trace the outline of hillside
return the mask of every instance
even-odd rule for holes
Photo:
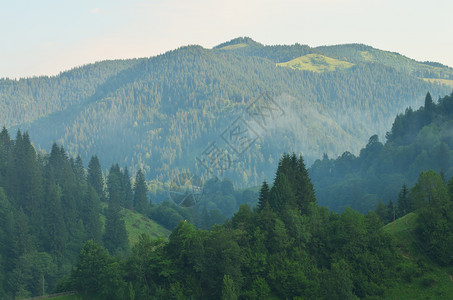
[[[370,137],[366,145],[357,156],[347,151],[337,158],[333,159],[325,156],[314,163],[309,171],[317,192],[318,202],[334,210],[340,211],[349,206],[363,213],[374,209],[380,201],[387,203],[390,200],[395,201],[399,191],[404,184],[413,185],[421,172],[431,169],[444,174],[445,178],[453,177],[453,140],[451,135],[453,98],[453,94],[442,98],[435,104],[429,92],[425,98],[425,105],[417,110],[408,107],[404,114],[399,114],[395,119],[390,131],[386,135],[387,142],[383,143],[374,135]]]
[[[122,213],[128,235],[129,242],[131,247],[137,243],[140,235],[143,234],[149,235],[152,238],[166,238],[170,235],[171,231],[165,228],[153,220],[148,218],[147,216],[129,209],[123,208]],[[105,226],[105,215],[104,211],[107,207],[107,203],[101,203],[101,209],[102,207],[100,218],[102,223],[103,229]]]
[[[344,61],[342,61],[317,54],[308,54],[284,63],[277,63],[277,66],[288,67],[292,69],[301,70],[311,71],[320,73],[324,72],[333,71],[343,70],[351,68],[354,64]]]
[[[415,233],[417,214],[412,212],[384,226],[383,230],[393,236],[399,251],[405,262],[406,266],[412,269],[413,274],[400,274],[399,282],[396,286],[389,290],[388,296],[392,298],[403,299],[425,299],[435,297],[438,299],[448,299],[449,295],[453,295],[453,283],[452,276],[448,269],[439,266],[430,259],[423,250],[423,246],[417,238]]]
[[[324,152],[334,158],[346,149],[357,154],[363,141],[373,134],[384,135],[397,113],[409,106],[417,107],[423,104],[423,96],[428,90],[436,97],[450,93],[451,87],[421,80],[435,75],[410,66],[420,64],[398,55],[383,61],[356,58],[360,47],[377,57],[388,57],[389,53],[363,46],[338,46],[313,48],[305,45],[286,45],[266,46],[247,38],[239,38],[210,49],[194,46],[183,47],[155,57],[131,60],[109,61],[88,65],[53,76],[16,80],[0,79],[0,119],[12,133],[18,128],[29,131],[36,146],[47,150],[54,140],[63,145],[71,156],[79,154],[85,162],[94,154],[101,154],[101,163],[104,170],[114,162],[129,166],[133,175],[141,166],[147,178],[163,182],[170,181],[178,173],[187,170],[200,176],[209,176],[198,160],[213,142],[231,160],[218,176],[231,178],[235,184],[243,187],[260,184],[264,178],[273,178],[272,165],[284,151],[302,153],[309,165]],[[280,108],[280,114],[271,117],[264,129],[255,122],[246,109],[265,91]],[[240,115],[247,124],[254,140],[239,156],[225,138],[225,132]],[[304,70],[278,67],[276,63],[286,63],[301,57],[322,58],[323,62],[304,64]],[[450,68],[422,64],[425,68],[440,68],[439,78],[449,77]],[[339,64],[344,67],[323,73],[311,72],[324,64],[329,69]]]
[[[453,68],[438,63],[426,62],[420,62],[409,58],[395,52],[384,51],[362,44],[345,44],[347,45],[324,46],[315,48],[315,52],[337,59],[347,61],[353,63],[359,63],[364,62],[381,64],[393,68],[398,71],[410,74],[420,78],[430,78],[453,79]]]
[[[451,296],[453,286],[449,274],[453,260],[452,252],[453,206],[452,195],[453,179],[446,183],[440,175],[432,171],[422,173],[416,185],[410,188],[410,207],[418,207],[415,213],[411,212],[394,223],[385,226],[379,214],[371,212],[364,215],[349,208],[339,214],[317,205],[314,191],[302,158],[285,153],[278,163],[275,179],[270,186],[266,183],[261,186],[257,208],[253,209],[246,205],[242,206],[227,223],[207,230],[197,230],[194,225],[186,221],[179,223],[167,240],[152,240],[143,236],[128,257],[113,259],[102,246],[92,242],[85,243],[73,272],[59,291],[74,289],[96,299],[122,299],[127,298],[144,299],[163,298],[228,299],[292,299],[299,297],[314,299],[446,299]],[[87,277],[92,284],[86,284]]]

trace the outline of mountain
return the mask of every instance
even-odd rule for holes
[[[452,92],[448,84],[453,78],[453,69],[439,64],[418,62],[398,54],[356,44],[312,48],[301,44],[267,46],[256,42],[249,38],[238,38],[210,49],[205,49],[199,46],[186,46],[155,57],[127,60],[105,61],[76,68],[53,77],[39,77],[16,80],[0,79],[0,119],[9,130],[28,130],[36,146],[46,149],[55,141],[63,145],[70,155],[80,154],[85,162],[94,154],[100,154],[102,167],[106,169],[114,162],[129,166],[133,175],[141,166],[147,178],[160,182],[170,181],[180,172],[189,171],[201,177],[208,177],[211,172],[220,177],[229,177],[238,186],[259,185],[264,178],[273,178],[272,166],[284,152],[302,153],[309,165],[324,152],[334,158],[346,149],[357,154],[363,140],[374,134],[383,136],[397,113],[409,106],[417,107],[423,104],[423,96],[428,90],[436,97]],[[272,110],[257,115],[256,110],[263,102],[271,105]],[[223,160],[212,162],[213,152]]]

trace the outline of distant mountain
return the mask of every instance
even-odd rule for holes
[[[100,154],[104,170],[115,162],[129,166],[134,175],[139,166],[143,168],[148,179],[167,181],[183,170],[202,175],[205,171],[206,158],[213,159],[214,149],[223,161],[210,165],[210,170],[220,176],[231,178],[235,184],[242,186],[258,185],[265,178],[272,179],[274,165],[283,152],[302,153],[308,165],[324,153],[334,158],[346,149],[357,154],[363,141],[373,134],[383,135],[390,126],[396,114],[408,106],[417,107],[423,104],[423,97],[429,89],[434,98],[452,92],[448,84],[453,78],[453,69],[439,64],[418,62],[398,54],[354,44],[313,48],[301,44],[268,46],[256,42],[249,38],[238,38],[210,49],[194,46],[182,47],[159,56],[130,60],[105,61],[80,67],[52,77],[42,77],[14,80],[0,79],[0,121],[11,131],[19,128],[29,131],[36,145],[48,150],[54,140],[61,143],[70,155],[80,154],[86,163],[93,154]],[[275,110],[256,114],[261,102],[271,104]]]

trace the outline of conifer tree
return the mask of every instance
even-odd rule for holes
[[[58,188],[54,181],[52,173],[48,171],[47,178],[47,182],[45,208],[45,225],[44,223],[45,248],[51,253],[59,257],[63,257],[65,251],[67,239],[67,232],[64,219],[63,218],[63,212],[60,193]]]
[[[425,99],[425,106],[424,104],[425,111],[432,111],[432,110],[434,107],[434,103],[431,96],[429,92],[427,92]]]
[[[16,259],[25,254],[30,252],[35,249],[35,245],[32,237],[29,230],[29,226],[28,219],[21,207],[17,212],[14,217],[14,221],[13,234],[11,238],[11,256]]]
[[[103,238],[104,245],[107,250],[113,255],[120,254],[125,254],[129,249],[128,235],[127,234],[125,223],[122,217],[120,207],[110,202],[106,213],[105,230]]]
[[[99,196],[91,185],[88,185],[84,198],[83,212],[82,219],[84,223],[88,239],[91,239],[99,243],[102,241],[101,223],[99,216],[100,211],[99,200]]]
[[[297,181],[295,190],[297,205],[299,209],[302,213],[307,213],[310,203],[316,202],[316,199],[313,185],[309,176],[302,156],[300,156],[296,164],[296,177]]]
[[[409,193],[406,184],[404,184],[401,189],[398,195],[397,206],[397,217],[401,217],[407,214],[412,211],[411,202],[409,197]]]
[[[279,213],[283,211],[285,207],[289,206],[290,207],[294,207],[295,201],[295,197],[288,180],[285,174],[279,173],[276,178],[273,186],[270,191],[269,203],[272,210]]]
[[[108,185],[109,195],[108,208],[106,214],[105,232],[103,238],[105,248],[112,254],[126,253],[129,248],[128,237],[124,221],[121,214],[121,200],[123,193],[121,186],[122,182],[122,174],[119,168],[118,164],[111,167],[108,179]]]
[[[74,163],[73,170],[76,177],[76,179],[78,183],[82,183],[86,182],[86,172],[84,166],[83,168],[83,163],[82,158],[78,155]]]
[[[9,134],[6,128],[4,126],[2,130],[0,133],[0,184],[1,186],[5,186],[7,181],[6,180],[7,165],[8,163],[10,152],[11,152],[12,142],[10,138]]]
[[[96,155],[92,156],[89,162],[88,169],[87,181],[94,189],[98,195],[101,201],[105,201],[107,200],[105,195],[104,186],[104,181],[102,172],[100,164],[98,157]]]
[[[269,187],[266,181],[264,180],[259,193],[258,202],[257,206],[258,212],[261,212],[263,209],[265,205],[265,203],[269,201]]]
[[[134,188],[134,206],[135,210],[141,213],[145,213],[146,212],[148,207],[147,194],[148,189],[147,188],[144,176],[141,169],[140,168],[136,176]]]
[[[123,179],[123,175],[120,169],[118,164],[114,164],[110,169],[107,180],[108,195],[109,203],[120,206],[124,203],[124,194]]]

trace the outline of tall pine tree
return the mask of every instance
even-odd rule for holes
[[[147,210],[148,206],[147,195],[147,191],[148,191],[144,176],[141,169],[140,168],[136,176],[134,188],[134,206],[135,210],[141,213],[145,213]]]
[[[121,203],[124,196],[122,185],[122,174],[117,164],[111,167],[108,178],[108,187],[109,195],[108,208],[106,214],[105,230],[103,238],[105,248],[112,254],[123,254],[128,251],[129,247],[128,237],[125,224],[121,214]]]
[[[269,201],[269,196],[270,190],[269,192],[269,187],[266,181],[264,180],[259,193],[257,208],[258,212],[261,212],[263,209],[265,205],[265,203]]]
[[[101,201],[105,201],[107,200],[105,195],[104,186],[104,180],[102,172],[100,163],[98,158],[96,155],[92,156],[89,162],[88,169],[87,181],[94,189],[98,195]]]

